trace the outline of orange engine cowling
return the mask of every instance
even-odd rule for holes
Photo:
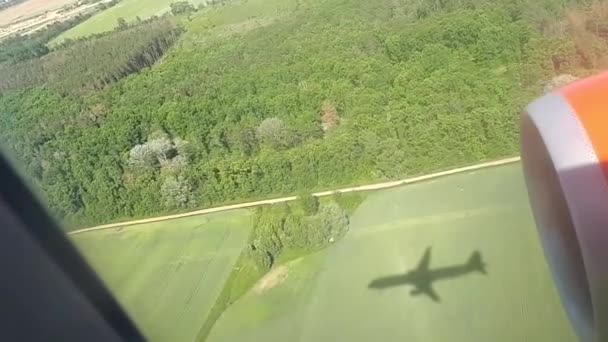
[[[531,206],[547,259],[564,306],[572,324],[582,341],[608,341],[608,72],[597,76],[579,81],[544,96],[529,105],[521,118],[521,137],[522,159]]]

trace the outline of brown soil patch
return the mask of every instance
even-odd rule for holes
[[[281,265],[274,268],[267,273],[263,278],[258,281],[254,288],[254,292],[259,295],[266,291],[267,291],[280,284],[287,279],[289,271],[288,265]]]

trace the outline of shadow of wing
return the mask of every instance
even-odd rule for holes
[[[426,281],[424,282],[418,282],[414,284],[415,288],[415,289],[411,291],[411,295],[418,295],[422,294],[426,295],[430,298],[435,302],[440,302],[440,298],[433,288],[432,287],[431,283]]]

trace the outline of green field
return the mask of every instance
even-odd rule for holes
[[[575,341],[574,337],[560,304],[545,263],[530,213],[519,164],[458,175],[410,186],[370,194],[353,216],[350,234],[330,249],[288,264],[288,276],[282,283],[263,292],[253,290],[227,310],[211,332],[209,341],[548,341]],[[480,251],[487,268],[488,275],[471,274],[434,283],[433,287],[440,297],[440,303],[433,302],[427,296],[410,296],[410,286],[398,286],[378,291],[369,289],[367,284],[379,277],[402,274],[416,266],[424,251],[429,245],[432,249],[431,268],[462,264],[475,249]]]
[[[51,42],[50,45],[54,45],[60,43],[66,39],[73,39],[93,34],[112,30],[116,27],[118,18],[124,18],[128,22],[134,20],[139,16],[142,20],[155,15],[161,15],[169,10],[170,4],[177,1],[173,0],[122,0],[116,5],[106,10],[101,12],[77,26],[63,33]],[[190,0],[196,6],[201,3],[205,3],[205,0]]]
[[[241,250],[250,230],[250,217],[247,211],[232,211],[228,213],[212,214],[132,227],[121,230],[105,230],[74,235],[75,242],[149,339],[155,341],[193,341],[221,289]]]

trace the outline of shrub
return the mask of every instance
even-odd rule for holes
[[[193,12],[196,10],[194,6],[188,1],[178,1],[180,2],[175,2],[170,4],[171,14],[176,15],[185,14]]]
[[[189,182],[182,177],[168,176],[163,182],[161,186],[161,196],[165,207],[169,209],[178,208],[185,208],[196,204],[192,196],[192,188]]]
[[[311,249],[320,249],[336,241],[344,236],[348,230],[348,218],[346,213],[336,202],[331,202],[320,208],[318,214],[309,218],[308,229],[306,233],[307,239],[307,247]]]
[[[319,208],[319,202],[318,198],[311,194],[306,194],[304,195],[300,195],[298,198],[298,204],[299,206],[303,211],[306,215],[312,215],[316,214]]]
[[[282,149],[292,147],[296,141],[293,133],[281,119],[272,117],[274,118],[268,118],[262,121],[256,130],[257,136],[261,142],[270,146],[276,149]]]

